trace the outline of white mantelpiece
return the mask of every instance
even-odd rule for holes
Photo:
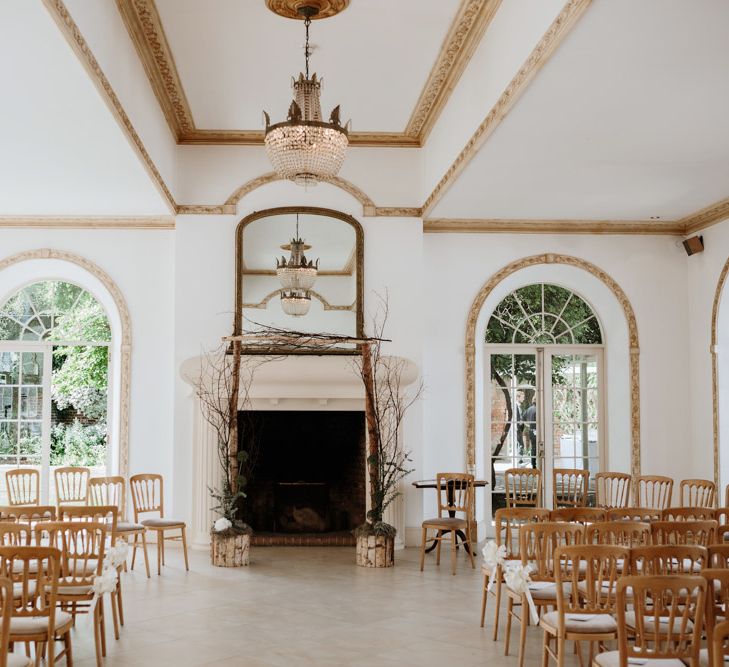
[[[255,372],[248,405],[240,405],[240,409],[263,410],[357,410],[364,411],[364,390],[355,366],[356,357],[342,355],[316,356],[300,356],[282,357],[262,364]],[[220,483],[214,432],[202,416],[198,401],[195,397],[194,406],[193,478],[193,505],[192,546],[208,549],[210,527],[215,519],[212,502],[208,489]],[[386,510],[386,520],[398,529],[397,548],[404,546],[400,537],[404,535],[404,511],[401,496]],[[182,378],[193,385],[200,374],[204,357],[193,357],[183,363],[180,370]],[[418,378],[418,368],[412,361],[404,359],[402,386],[407,386]]]

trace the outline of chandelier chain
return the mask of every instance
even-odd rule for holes
[[[305,70],[306,78],[309,79],[309,60],[310,56],[309,33],[309,28],[311,24],[311,18],[307,16],[304,21],[306,38],[305,45]]]

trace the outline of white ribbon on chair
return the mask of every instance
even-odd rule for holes
[[[498,567],[503,567],[507,554],[505,545],[497,545],[495,541],[491,540],[484,545],[482,552],[484,565],[491,570],[487,587],[487,592],[490,592],[495,578],[495,574]]]
[[[126,541],[121,538],[117,540],[115,545],[111,547],[106,551],[101,574],[94,577],[92,588],[94,595],[89,607],[89,617],[91,617],[100,598],[105,594],[110,594],[116,591],[118,575],[118,568],[122,566],[128,557],[129,546]]]
[[[539,616],[530,591],[529,584],[531,581],[531,565],[524,566],[519,563],[515,563],[508,566],[505,571],[504,576],[505,582],[509,588],[518,594],[524,595],[526,597],[530,612],[532,621],[535,625],[539,623]]]

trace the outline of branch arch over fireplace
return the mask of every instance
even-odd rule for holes
[[[466,463],[469,470],[474,470],[476,465],[477,411],[477,343],[479,324],[485,330],[485,323],[482,316],[486,301],[503,281],[520,271],[541,265],[560,265],[586,271],[599,281],[612,295],[623,312],[627,329],[627,340],[629,356],[629,374],[630,396],[629,403],[630,433],[630,470],[632,474],[640,474],[640,394],[639,371],[639,344],[637,324],[633,308],[625,293],[615,280],[604,271],[592,263],[572,256],[547,253],[528,257],[512,262],[491,276],[478,292],[469,310],[466,324],[465,343],[465,359],[466,399],[465,403],[466,437]]]

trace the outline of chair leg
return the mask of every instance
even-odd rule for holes
[[[439,530],[436,533],[437,546],[436,549],[436,565],[440,565],[441,548],[443,532]]]
[[[158,576],[161,575],[162,556],[161,545],[162,541],[161,535],[161,531],[156,531],[157,545],[157,558],[158,572]]]
[[[105,601],[104,596],[101,596],[99,600],[99,615],[100,631],[102,656],[106,658],[106,637],[105,614]]]
[[[132,548],[132,556],[131,565],[130,569],[133,570],[134,568],[136,556],[137,544],[138,538],[138,534],[135,534],[133,543]]]
[[[465,547],[465,549],[469,556],[473,570],[476,567],[473,552],[474,548],[471,537],[470,520],[467,527],[466,535],[467,541]]]
[[[147,578],[150,578],[150,570],[146,539],[146,530],[141,533],[142,546],[145,564]]]
[[[166,534],[164,530],[159,531],[159,533],[161,537],[161,547],[162,561],[162,565],[165,566],[166,565],[165,556],[165,544]]]
[[[495,605],[494,624],[493,641],[497,641],[500,616],[500,606],[502,586],[502,580],[500,567],[496,569],[497,575],[496,586]]]
[[[542,667],[548,667],[549,657],[549,651],[550,635],[546,629],[543,633],[542,656],[542,661],[541,663]]]
[[[116,597],[120,626],[124,627],[124,617],[123,606],[122,591],[121,578],[122,577],[118,576]]]
[[[423,526],[421,533],[421,542],[420,565],[420,569],[421,573],[424,569],[425,551],[425,546],[427,538],[427,528]]]
[[[486,610],[488,595],[489,595],[488,588],[488,584],[490,580],[490,574],[484,574],[483,582],[482,599],[481,609],[480,626],[482,628],[484,627]]]
[[[529,612],[526,600],[523,597],[522,602],[522,608],[520,630],[520,641],[518,659],[518,663],[519,667],[524,667],[524,659],[525,649],[527,630],[530,623]]]
[[[113,626],[115,639],[119,640],[120,636],[119,629],[118,613],[117,602],[117,591],[110,593],[111,599],[111,603]]]
[[[67,631],[63,637],[65,653],[66,653],[66,663],[67,667],[73,667],[72,643],[71,632]]]
[[[509,595],[507,603],[507,622],[505,640],[505,648],[504,655],[507,656],[509,655],[510,643],[510,639],[512,623],[513,615],[513,598]]]
[[[95,651],[97,667],[102,667],[103,663],[101,653],[101,644],[100,619],[99,604],[103,598],[100,598],[93,612],[93,621],[94,635]]]
[[[455,575],[456,573],[456,545],[457,547],[456,532],[451,530],[451,556],[452,574]]]
[[[188,553],[187,549],[186,536],[186,528],[182,527],[181,531],[182,537],[182,541],[184,558],[186,571],[189,571]]]

